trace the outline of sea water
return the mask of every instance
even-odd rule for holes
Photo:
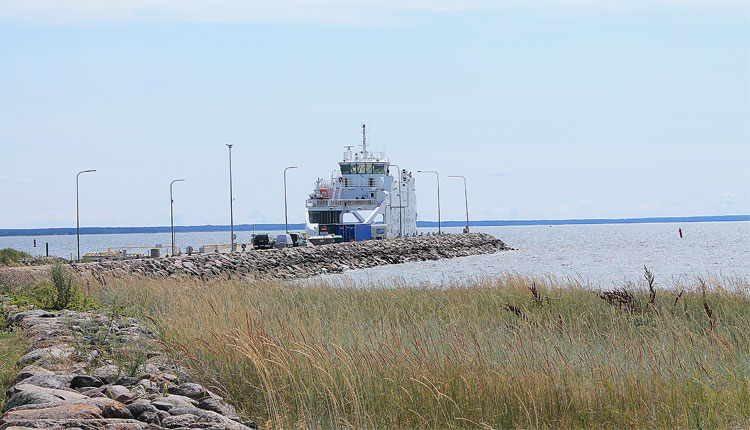
[[[573,278],[592,286],[622,283],[642,278],[645,265],[663,282],[685,277],[738,278],[750,283],[750,221],[727,222],[571,225],[505,226],[472,227],[472,231],[492,234],[514,249],[494,254],[384,266],[347,272],[345,278],[356,283],[388,283],[396,280],[411,284],[446,284],[468,278],[512,272],[523,275]],[[106,234],[81,236],[81,253],[106,251],[110,247],[136,246],[151,247],[157,244],[170,247],[170,233],[148,233],[144,234]],[[50,254],[69,258],[76,255],[76,236],[72,235],[0,237],[0,248],[10,247],[37,255],[44,255],[46,242],[50,247]],[[203,245],[229,243],[230,232],[177,233],[177,243],[184,250],[189,244],[196,249]],[[237,243],[249,243],[251,232],[237,232]],[[460,233],[461,228],[444,228],[443,232]],[[426,235],[437,230],[433,228],[424,228],[419,230]],[[144,252],[148,249],[134,249],[130,252]],[[35,238],[38,246],[32,247]]]

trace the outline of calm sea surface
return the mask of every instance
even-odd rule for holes
[[[393,265],[347,272],[345,276],[355,282],[386,282],[394,280],[420,284],[440,284],[473,277],[511,272],[527,275],[552,276],[559,278],[577,278],[595,286],[635,280],[642,277],[643,266],[647,265],[657,275],[657,280],[668,281],[681,277],[711,276],[717,278],[738,277],[750,283],[750,222],[733,222],[533,226],[478,227],[472,230],[493,234],[516,250],[494,254],[435,261]],[[81,235],[81,253],[103,251],[110,247],[170,245],[170,233]],[[76,236],[48,236],[0,237],[0,248],[12,247],[35,255],[43,255],[45,243],[49,243],[50,254],[69,258],[76,253]],[[229,232],[199,232],[195,233],[178,233],[177,239],[183,250],[188,244],[196,248],[205,244],[221,244],[229,242]],[[250,232],[237,232],[238,242],[250,242]],[[461,228],[445,228],[444,232],[459,233]],[[681,227],[684,237],[680,238],[678,231]],[[436,229],[419,229],[427,233]],[[33,247],[33,239],[37,239],[37,248]]]

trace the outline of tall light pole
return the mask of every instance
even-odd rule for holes
[[[284,182],[284,193],[285,215],[285,232],[288,233],[288,216],[287,199],[286,178],[286,173],[288,169],[295,169],[298,167],[296,166],[290,166],[285,168],[283,172]]]
[[[399,237],[403,237],[402,218],[402,214],[403,208],[401,190],[401,183],[402,181],[401,170],[399,166],[391,163],[390,166],[392,166],[396,167],[399,171],[398,194],[399,192]]]
[[[78,260],[80,263],[80,238],[79,207],[79,177],[81,173],[95,172],[95,169],[89,169],[91,170],[86,170],[78,172],[76,179],[76,211],[77,233],[77,240]]]
[[[173,190],[172,185],[176,182],[186,181],[183,179],[177,179],[170,182],[170,209],[171,231],[172,252],[172,256],[176,255],[175,244],[175,235],[173,217]]]
[[[235,249],[234,244],[234,239],[235,237],[233,231],[233,203],[232,180],[232,161],[231,154],[232,144],[226,144],[229,150],[229,178],[230,200],[230,223],[231,241],[231,245],[230,252],[234,252]]]
[[[429,170],[421,171],[421,170],[417,172],[420,173],[432,173],[436,174],[437,182],[437,193],[438,215],[438,224],[439,234],[442,234],[441,229],[441,225],[440,204],[440,198],[439,179],[439,175],[437,171]]]
[[[468,207],[467,186],[467,182],[465,176],[459,175],[450,175],[447,177],[454,178],[462,178],[464,183],[465,198],[466,214],[466,228],[465,233],[469,233],[469,216]]]

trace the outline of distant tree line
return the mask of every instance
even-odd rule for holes
[[[657,223],[684,222],[750,221],[750,215],[727,215],[723,216],[662,217],[630,218],[610,219],[576,219],[554,220],[492,220],[470,221],[470,226],[518,226],[541,225],[614,224]],[[154,227],[81,227],[80,234],[119,234],[142,233],[170,233],[170,226],[156,226]],[[76,234],[76,228],[37,228],[33,229],[0,229],[0,236],[32,236],[55,235],[71,235]],[[258,231],[281,230],[285,228],[285,224],[268,223],[264,224],[239,224],[234,226],[234,231]],[[204,225],[200,226],[174,226],[176,232],[197,232],[230,231],[230,225]],[[444,227],[461,227],[466,225],[465,221],[444,221],[440,224]],[[434,221],[417,221],[417,227],[437,227],[438,223]],[[295,230],[302,230],[306,226],[301,223],[296,224],[289,224],[289,228]]]

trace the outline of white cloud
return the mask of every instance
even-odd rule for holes
[[[739,205],[739,197],[735,194],[731,192],[723,192],[718,197],[719,205],[722,207],[733,207]]]
[[[532,7],[573,7],[630,9],[648,7],[667,7],[700,6],[720,7],[731,6],[747,7],[746,0],[495,0],[279,0],[275,1],[239,0],[216,0],[210,1],[186,0],[0,0],[0,20],[47,24],[74,23],[161,22],[210,22],[243,23],[247,22],[376,24],[394,22],[404,19],[408,14],[420,12],[444,13],[448,12],[489,10],[507,8]]]

